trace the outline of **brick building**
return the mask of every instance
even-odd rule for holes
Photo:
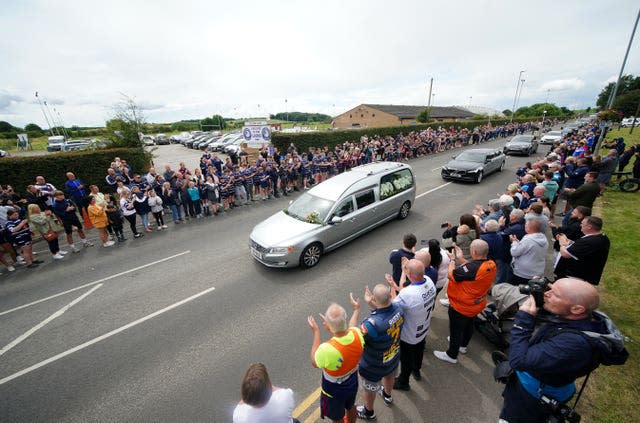
[[[332,123],[333,127],[338,129],[355,128],[380,127],[411,125],[417,124],[416,117],[426,106],[381,105],[375,104],[362,104],[350,110],[335,117]],[[430,119],[438,121],[454,121],[472,118],[474,114],[466,110],[455,107],[441,107],[431,106]]]

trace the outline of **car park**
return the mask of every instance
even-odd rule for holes
[[[147,135],[145,135],[141,137],[141,140],[144,146],[151,146],[155,145],[155,141],[153,136]]]
[[[339,174],[315,186],[290,203],[288,208],[273,215],[254,227],[250,235],[249,245],[252,258],[269,267],[313,267],[319,262],[322,255],[348,242],[382,224],[395,218],[403,219],[407,217],[415,200],[416,188],[412,168],[406,164],[394,162],[378,162],[352,168],[351,171]]]
[[[468,181],[480,183],[484,177],[494,172],[503,170],[506,160],[506,156],[498,149],[483,148],[481,149],[470,149],[462,152],[442,167],[441,176],[444,180],[453,180]]]
[[[231,153],[239,154],[239,153],[241,149],[241,144],[247,142],[242,134],[238,134],[223,148],[223,152],[227,154],[233,154]]]
[[[214,142],[221,138],[220,136],[216,135],[214,136],[213,136],[205,142],[199,144],[198,147],[201,150],[205,150],[203,149],[207,148]]]
[[[183,145],[188,148],[193,148],[193,144],[196,142],[203,140],[204,138],[208,136],[208,134],[202,134],[190,139],[185,141]]]
[[[208,134],[208,135],[193,143],[193,149],[199,149],[202,144],[206,144],[210,142],[212,140],[216,138],[216,136],[211,134]]]
[[[503,149],[504,154],[507,155],[511,153],[514,154],[521,154],[529,156],[537,151],[538,147],[538,143],[535,136],[531,135],[516,135],[508,141],[505,145]]]
[[[548,131],[540,140],[540,144],[553,144],[561,141],[563,137],[561,131]]]
[[[171,136],[170,138],[170,142],[173,143],[180,143],[184,140],[185,141],[188,139],[192,138],[192,135],[187,132],[181,132],[180,134]]]

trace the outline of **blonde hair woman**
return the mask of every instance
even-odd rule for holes
[[[103,243],[103,247],[109,247],[114,245],[114,241],[109,240],[106,229],[109,224],[108,218],[106,214],[105,208],[97,204],[96,196],[91,196],[89,201],[89,205],[87,208],[89,219],[94,227],[98,230],[99,237]]]

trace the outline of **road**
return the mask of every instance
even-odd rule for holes
[[[414,232],[419,239],[440,238],[442,221],[454,221],[477,203],[485,204],[514,179],[514,170],[528,159],[508,157],[506,171],[486,177],[481,185],[442,182],[438,170],[450,157],[450,153],[412,160],[419,195],[407,220],[393,221],[325,256],[314,269],[271,270],[250,259],[247,242],[251,227],[286,205],[288,198],[256,203],[221,216],[193,221],[106,249],[92,246],[53,264],[48,256],[37,271],[20,270],[0,280],[0,422],[51,421],[80,422],[91,421],[192,421],[229,422],[240,395],[239,384],[248,363],[265,362],[275,385],[293,388],[300,406],[295,413],[303,421],[316,422],[320,373],[307,362],[311,338],[305,316],[322,312],[332,300],[347,306],[349,291],[361,297],[365,285],[379,283],[390,269],[388,251],[399,246],[404,233]],[[378,422],[448,421],[453,422],[496,422],[501,400],[501,386],[492,380],[491,345],[477,334],[457,365],[440,362],[431,354],[434,349],[446,349],[447,323],[446,309],[437,306],[427,341],[422,382],[411,381],[412,391],[394,393],[394,406],[387,408],[377,401]],[[174,146],[162,146],[175,160]],[[502,148],[503,140],[485,144]],[[159,157],[155,164],[164,163],[165,157]]]

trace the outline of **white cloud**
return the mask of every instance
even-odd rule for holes
[[[579,78],[571,78],[569,79],[560,79],[547,82],[543,84],[539,89],[543,91],[550,90],[556,91],[575,90],[579,90],[586,86],[586,82]]]
[[[43,126],[43,116],[32,96],[36,90],[63,114],[68,124],[103,125],[123,92],[143,106],[149,120],[166,122],[221,114],[236,117],[263,115],[289,110],[337,114],[360,103],[427,104],[428,79],[433,77],[436,105],[470,104],[500,109],[511,108],[519,70],[527,69],[520,105],[544,101],[548,88],[550,101],[563,105],[592,106],[607,77],[617,72],[638,6],[632,0],[619,0],[614,8],[605,2],[557,1],[546,0],[513,2],[501,0],[459,3],[440,1],[403,0],[392,7],[384,0],[327,0],[321,4],[284,0],[275,3],[246,0],[235,2],[158,0],[151,8],[146,2],[79,0],[27,0],[5,4],[0,37],[11,42],[0,45],[0,57],[11,66],[0,67],[0,78],[6,91],[0,91],[0,119],[19,125],[33,121]],[[632,49],[625,73],[640,74],[640,56]],[[29,102],[6,98],[8,93]],[[601,25],[602,21],[619,23],[615,25]]]

